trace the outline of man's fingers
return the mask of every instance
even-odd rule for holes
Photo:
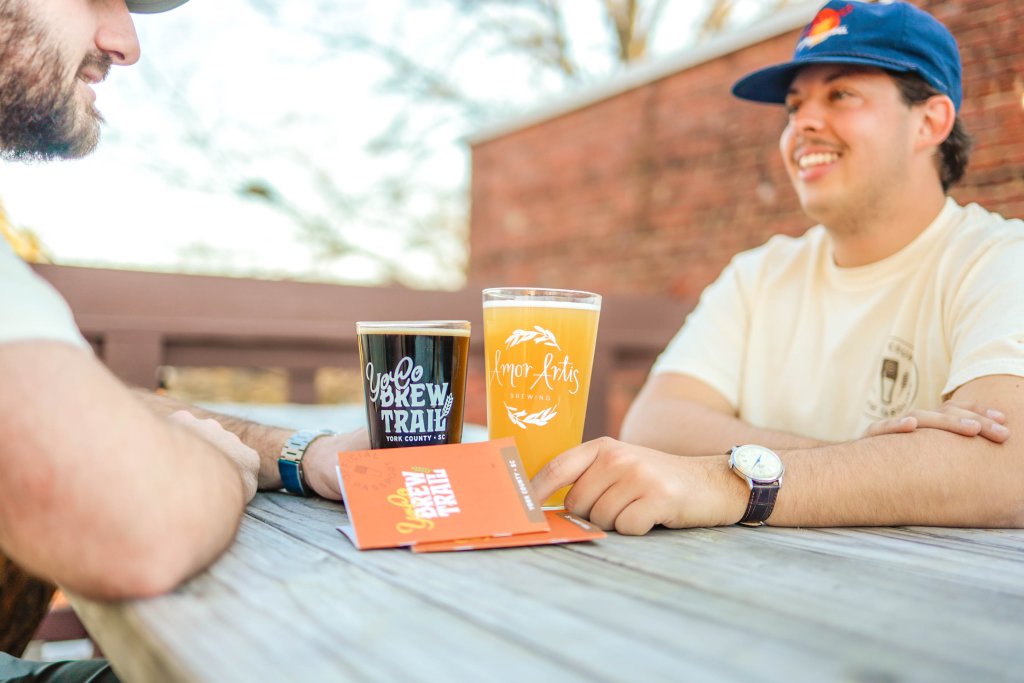
[[[918,422],[916,418],[912,416],[907,417],[882,420],[876,421],[869,426],[865,433],[866,436],[877,436],[885,434],[906,433],[914,431],[918,426]]]
[[[179,410],[168,415],[167,419],[172,422],[178,424],[190,424],[198,421],[198,419],[191,413],[185,410]]]
[[[567,510],[580,517],[593,521],[591,515],[596,504],[607,495],[609,489],[615,486],[617,479],[613,476],[609,477],[607,472],[597,464],[597,458],[579,477],[566,494],[564,503]],[[609,526],[601,528],[608,530],[613,527]],[[601,453],[600,447],[597,454]]]
[[[168,420],[189,431],[195,436],[202,439],[222,453],[233,464],[237,467],[241,476],[247,502],[253,498],[258,488],[259,456],[255,450],[246,445],[233,433],[226,430],[220,423],[213,419],[199,419],[186,410],[179,410],[168,416]]]
[[[582,444],[563,453],[553,459],[536,474],[531,481],[533,490],[536,500],[542,503],[558,490],[575,482],[593,463],[599,452],[603,438]]]
[[[994,443],[1003,443],[1010,437],[1010,430],[1003,424],[994,421],[984,425],[980,434]]]
[[[936,428],[944,428],[957,433],[969,436],[981,436],[995,443],[1003,443],[1010,437],[1010,430],[1005,426],[1006,416],[1001,411],[974,403],[961,404],[950,401],[943,405],[939,412],[945,414],[955,415],[961,418],[960,424],[951,428],[937,424]]]
[[[946,402],[939,408],[937,412],[942,412],[947,410],[962,411],[978,417],[986,418],[1001,424],[1005,424],[1006,420],[1005,414],[998,410],[984,406],[975,402],[963,402],[950,400]]]
[[[656,523],[663,523],[657,517],[656,502],[649,497],[643,497],[632,502],[623,509],[615,519],[614,528],[621,535],[646,535]]]
[[[968,437],[980,436],[996,443],[1003,443],[1010,437],[1010,431],[1005,425],[1005,415],[1000,411],[984,407],[974,403],[959,403],[947,402],[935,410],[915,410],[909,415],[896,419],[880,420],[869,425],[865,432],[866,437],[888,434],[907,433],[922,428],[937,429]]]
[[[922,411],[918,418],[919,428],[939,429],[966,436],[976,436],[983,430],[983,419],[972,413],[956,411],[951,413],[926,412]]]
[[[987,409],[985,412],[986,417],[1004,426],[1006,422],[1006,416],[1000,411],[993,409]]]
[[[582,508],[578,503],[567,498],[566,503],[569,510],[575,514],[583,516],[603,530],[607,531],[618,528],[618,519],[623,510],[636,500],[635,492],[626,484],[619,480],[613,482],[609,487],[593,498],[586,513],[581,512]],[[587,488],[587,482],[584,476],[573,491]]]
[[[982,420],[974,414],[957,414],[927,413],[919,417],[919,428],[926,428],[939,429],[966,436],[977,436],[982,430]]]
[[[948,413],[922,412],[918,418],[919,428],[928,428],[939,429],[965,436],[981,436],[995,443],[1003,443],[1010,437],[1010,431],[1006,426],[989,418],[965,411],[954,410]]]

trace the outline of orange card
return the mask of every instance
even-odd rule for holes
[[[549,531],[508,536],[476,538],[434,542],[418,543],[412,546],[413,551],[419,553],[486,549],[569,543],[594,540],[606,537],[606,533],[587,521],[581,519],[563,510],[547,510],[545,515],[550,527]]]
[[[360,549],[406,546],[429,541],[442,541],[485,536],[496,536],[548,531],[549,527],[540,506],[533,499],[528,479],[512,438],[488,442],[387,449],[339,453],[337,471],[351,526],[339,529]]]

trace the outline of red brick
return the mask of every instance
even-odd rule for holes
[[[737,251],[758,245],[774,233],[799,234],[811,224],[800,210],[777,152],[777,138],[785,120],[780,109],[740,102],[729,95],[730,83],[747,71],[789,58],[797,32],[792,32],[583,108],[473,147],[470,276],[475,281],[589,288],[603,292],[670,293],[693,300]],[[1024,21],[1024,3],[1001,0],[920,0],[915,2],[946,22],[959,41],[965,65],[965,103],[961,118],[976,140],[975,154],[963,183],[953,194],[961,202],[975,201],[1010,216],[1024,216],[1024,44],[1016,37]]]

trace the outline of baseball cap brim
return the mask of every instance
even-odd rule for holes
[[[159,13],[171,10],[184,4],[189,0],[128,0],[127,5],[129,10],[134,13]]]
[[[917,71],[910,65],[876,58],[847,55],[817,55],[765,68],[747,75],[735,83],[731,92],[739,98],[762,103],[781,104],[785,103],[792,82],[800,69],[813,64],[843,64],[874,67],[898,72]]]

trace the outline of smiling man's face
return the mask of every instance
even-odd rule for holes
[[[98,142],[102,118],[95,106],[95,94],[90,86],[106,77],[112,63],[131,63],[138,59],[138,46],[131,20],[122,0],[0,0],[0,157],[18,159],[79,158],[91,152]]]
[[[786,101],[790,119],[780,141],[783,161],[805,211],[809,216],[826,224],[837,216],[865,211],[904,190],[914,143],[913,135],[917,114],[901,100],[898,88],[892,78],[880,70],[829,65],[804,68],[794,80]]]

